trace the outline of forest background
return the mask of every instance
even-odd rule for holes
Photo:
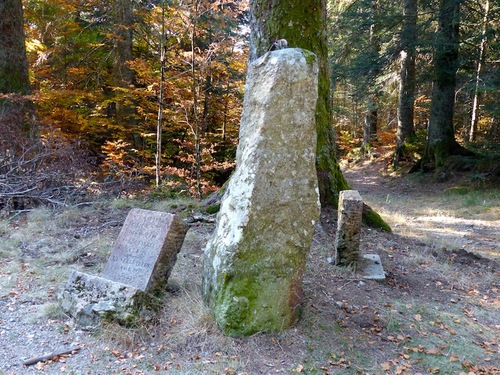
[[[29,83],[16,85],[17,75],[2,71],[0,129],[1,208],[20,209],[35,202],[59,205],[84,194],[107,192],[125,195],[147,190],[164,197],[187,194],[202,198],[222,186],[233,170],[247,63],[249,16],[247,0],[144,1],[140,0],[74,1],[7,0],[17,17],[24,16],[23,46],[16,64],[22,66],[22,54],[26,55],[29,68]],[[374,143],[395,143],[390,168],[422,170],[439,169],[439,178],[447,178],[452,169],[473,169],[476,179],[487,179],[498,174],[498,163],[492,162],[499,153],[499,44],[498,31],[499,7],[487,0],[404,0],[360,0],[356,1],[327,1],[329,64],[332,94],[332,119],[341,153],[368,156]],[[433,142],[444,134],[452,143],[443,157]],[[429,131],[431,124],[445,121],[442,131]],[[0,67],[8,66],[9,55],[0,54]],[[2,25],[3,35],[10,35],[5,17]],[[452,118],[439,120],[448,111]]]

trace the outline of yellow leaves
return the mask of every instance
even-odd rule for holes
[[[474,311],[469,310],[465,308],[462,310],[466,316],[470,318],[474,318]]]
[[[350,367],[350,363],[347,359],[343,358],[341,358],[337,361],[330,361],[330,365],[339,367],[348,368]]]
[[[414,317],[414,319],[418,322],[422,322],[423,320],[422,321],[422,316],[420,314],[416,314]]]
[[[26,42],[26,46],[27,52],[31,52],[42,51],[46,49],[46,47],[40,40],[36,39],[28,39],[27,37]]]
[[[441,349],[435,348],[431,348],[433,349],[427,349],[423,352],[425,352],[425,354],[432,355],[440,355],[442,354],[440,350]]]
[[[291,370],[294,372],[299,373],[303,372],[304,368],[304,366],[300,364],[295,368]]]
[[[467,362],[462,362],[462,368],[467,372],[460,372],[459,375],[470,375],[491,374],[496,374],[500,373],[500,368],[496,366],[481,366],[475,365],[470,362],[466,361]]]
[[[383,370],[386,371],[390,371],[391,367],[392,367],[391,363],[387,362],[385,362],[380,365]]]
[[[412,367],[409,361],[401,361],[398,359],[393,359],[391,360],[380,364],[381,368],[387,373],[389,373],[398,375],[414,373],[411,371]]]

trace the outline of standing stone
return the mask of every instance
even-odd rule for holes
[[[119,234],[107,264],[101,277],[117,282],[129,285],[146,292],[153,293],[163,289],[175,263],[177,255],[181,248],[188,226],[176,215],[163,212],[139,209],[135,208],[130,211]]]
[[[351,265],[356,266],[360,258],[360,234],[362,218],[363,202],[361,197],[357,190],[345,190],[340,192],[339,198],[337,232],[335,242],[335,264],[346,266]]]
[[[224,333],[233,336],[248,335],[258,332],[278,331],[289,327],[298,319],[302,297],[302,277],[316,222],[319,218],[319,198],[315,165],[316,136],[314,115],[317,97],[317,63],[315,54],[299,49],[285,49],[271,52],[254,61],[249,67],[240,131],[240,141],[237,153],[237,166],[222,200],[215,231],[205,250],[203,277],[203,289],[204,299],[212,309],[216,320]]]

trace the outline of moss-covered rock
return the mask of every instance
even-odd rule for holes
[[[374,228],[383,230],[388,232],[392,231],[391,227],[387,224],[381,216],[367,205],[365,204],[363,207],[363,212],[362,217],[363,223],[364,223],[369,226]]]
[[[74,318],[76,322],[81,328],[89,330],[99,327],[102,320],[113,320],[125,325],[130,325],[140,320],[144,311],[152,311],[159,307],[158,299],[151,295],[131,286],[112,281],[104,278],[76,271],[73,271],[68,281],[58,294],[58,298],[59,304],[65,312]]]
[[[316,136],[315,132],[314,111],[317,94],[317,66],[313,54],[299,49],[285,49],[267,54],[250,65],[247,83],[237,156],[237,166],[222,200],[215,232],[206,247],[203,270],[203,295],[223,332],[231,336],[249,335],[258,332],[274,332],[290,327],[299,317],[302,294],[302,277],[316,222],[319,218],[319,199],[315,169]]]

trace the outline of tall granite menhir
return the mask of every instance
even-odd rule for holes
[[[314,118],[317,96],[317,63],[315,54],[299,49],[285,49],[267,53],[249,66],[240,131],[240,141],[237,153],[237,167],[229,183],[221,203],[216,229],[205,250],[203,277],[203,294],[223,332],[231,336],[249,335],[258,332],[270,332],[285,329],[298,320],[302,295],[302,279],[315,225],[319,217],[319,198],[315,165],[316,135]]]

